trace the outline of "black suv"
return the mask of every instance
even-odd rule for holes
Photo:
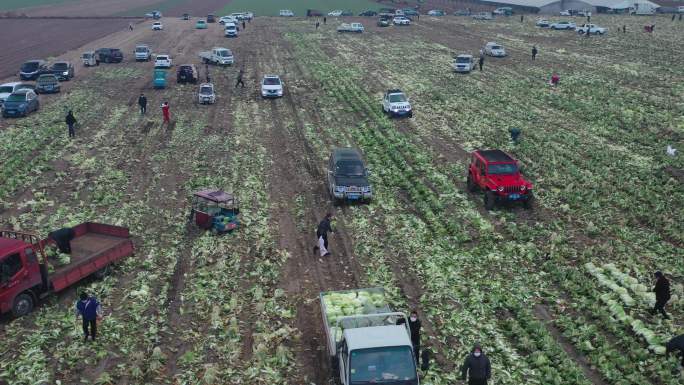
[[[51,73],[55,75],[61,81],[67,81],[74,77],[74,66],[70,62],[64,61],[59,61],[52,64],[49,69]]]
[[[328,188],[331,196],[335,203],[340,203],[344,201],[370,201],[372,197],[372,190],[368,180],[369,171],[365,166],[360,152],[356,149],[352,148],[334,148],[329,158],[328,173]]]
[[[19,75],[21,80],[35,80],[41,75],[49,72],[47,63],[43,60],[31,60],[26,62],[21,66]]]
[[[206,19],[206,22],[209,23],[215,23],[215,16],[213,14],[209,14]]]
[[[359,16],[367,16],[371,17],[373,16],[377,16],[378,13],[376,11],[368,10],[367,10],[360,13]]]
[[[100,62],[109,63],[119,63],[123,61],[123,54],[121,50],[117,48],[101,48],[95,51],[97,58]]]
[[[189,83],[196,84],[198,80],[199,75],[197,70],[195,66],[191,64],[185,64],[179,66],[177,70],[177,83]]]

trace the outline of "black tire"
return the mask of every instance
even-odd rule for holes
[[[496,198],[493,192],[489,191],[487,191],[484,196],[484,201],[485,209],[490,210],[494,208],[496,200]]]
[[[477,189],[477,185],[473,182],[471,174],[469,172],[467,179],[467,187],[468,191],[473,192],[475,192]]]
[[[583,30],[579,30],[581,31],[578,31],[579,36],[580,35],[584,35],[584,31]]]
[[[14,303],[12,309],[12,313],[14,317],[21,317],[28,314],[33,310],[34,306],[34,299],[29,293],[23,293],[15,298]]]
[[[412,110],[411,113],[410,111],[408,117],[410,118],[414,117],[413,116]]]
[[[531,194],[533,193],[529,193],[529,198],[523,202],[525,203],[523,204],[526,209],[531,209],[533,208],[534,200],[534,196]]]

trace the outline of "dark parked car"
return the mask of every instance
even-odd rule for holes
[[[111,63],[119,63],[123,61],[123,54],[121,50],[117,48],[101,48],[95,51],[97,58],[98,62]]]
[[[59,81],[56,75],[52,74],[44,74],[40,75],[36,82],[36,88],[35,92],[40,94],[45,93],[56,93],[60,92],[60,86]]]
[[[67,81],[74,77],[75,73],[74,70],[74,66],[70,62],[64,61],[60,61],[52,64],[49,69],[51,73],[57,76],[58,80],[63,81]]]
[[[335,203],[340,203],[344,201],[369,201],[372,197],[372,190],[368,180],[368,171],[364,164],[361,154],[357,149],[351,148],[334,148],[329,158],[328,173],[328,190]]]
[[[7,98],[3,104],[2,111],[2,116],[6,118],[9,117],[15,117],[26,116],[31,112],[39,110],[39,104],[37,94],[31,90],[23,89],[14,92]]]
[[[354,16],[354,13],[353,12],[349,10],[345,10],[344,12],[343,10],[340,16]]]
[[[308,9],[306,14],[308,18],[309,17],[320,17],[324,16],[322,12],[317,10],[312,9]]]
[[[184,13],[182,17],[183,20],[190,20],[190,15],[188,13]]]
[[[177,83],[190,83],[195,84],[198,80],[199,74],[196,67],[191,64],[185,64],[179,66],[177,70]]]
[[[209,23],[214,23],[216,22],[215,17],[213,14],[209,14],[206,19],[206,22]]]
[[[47,63],[43,60],[31,60],[26,62],[21,66],[19,75],[21,80],[34,80],[38,78],[41,74],[48,73],[48,68]]]
[[[372,17],[377,15],[378,13],[375,11],[369,10],[367,10],[360,13],[359,16],[365,16]]]

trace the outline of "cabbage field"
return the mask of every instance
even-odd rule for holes
[[[368,308],[417,309],[423,324],[422,347],[433,352],[432,368],[421,374],[421,385],[458,384],[460,362],[478,341],[492,361],[492,384],[682,385],[676,359],[664,356],[664,342],[684,331],[684,226],[681,219],[684,196],[684,61],[679,53],[684,24],[655,17],[657,33],[645,34],[640,26],[651,19],[596,15],[591,21],[611,29],[606,37],[578,38],[575,34],[535,28],[533,18],[476,22],[466,18],[424,18],[408,28],[377,28],[367,19],[363,35],[337,35],[334,24],[317,30],[305,19],[255,18],[237,39],[226,41],[218,27],[199,32],[178,19],[165,21],[165,37],[142,28],[104,38],[127,53],[141,40],[172,54],[175,63],[195,61],[197,47],[228,46],[245,69],[246,89],[233,89],[237,68],[211,69],[218,99],[215,106],[194,105],[195,86],[171,84],[166,90],[153,91],[149,64],[132,62],[81,69],[63,94],[41,98],[41,111],[25,119],[0,121],[0,226],[46,233],[60,226],[90,220],[130,227],[138,251],[103,280],[90,280],[43,301],[31,315],[15,321],[4,315],[0,321],[0,378],[13,384],[317,384],[331,384],[319,292],[383,286],[386,296],[327,297],[328,317],[343,317]],[[466,169],[470,150],[501,147],[519,159],[536,190],[533,211],[514,206],[485,211],[481,195],[466,192]],[[370,205],[332,206],[325,185],[328,156],[335,146],[359,147],[370,169],[375,198]],[[240,230],[217,237],[187,223],[190,194],[208,186],[234,192],[241,199]],[[81,289],[95,292],[105,308],[98,342],[84,343],[72,307]],[[463,75],[450,72],[453,53],[476,53],[488,40],[503,44],[510,56],[485,60],[484,71]],[[390,121],[379,109],[383,91],[400,87],[412,101],[414,118]],[[669,321],[649,314],[654,302],[652,274],[664,270],[673,286]],[[330,235],[331,258],[313,255],[315,225],[330,210],[335,211],[335,233]],[[258,93],[258,79],[269,73],[280,74],[286,85],[283,99],[262,101]],[[72,107],[81,127],[74,142],[67,139],[62,113]],[[158,104],[169,99],[173,124],[163,128]],[[140,117],[135,101],[141,91],[150,99],[147,116]],[[521,128],[519,143],[510,142],[508,128]],[[553,71],[561,75],[558,88],[547,85]],[[536,62],[529,57],[532,44],[540,49]],[[675,157],[665,154],[668,144],[680,150]],[[627,34],[613,31],[626,23]]]

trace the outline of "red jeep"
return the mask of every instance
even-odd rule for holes
[[[532,184],[523,177],[520,171],[516,160],[506,153],[500,150],[478,150],[473,152],[468,171],[467,184],[469,191],[473,192],[479,189],[485,191],[484,202],[486,210],[492,209],[497,202],[506,202],[521,201],[527,209],[532,207],[533,199]]]

